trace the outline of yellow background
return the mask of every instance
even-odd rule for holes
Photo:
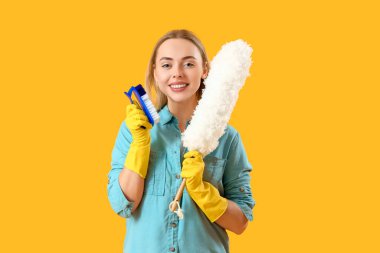
[[[112,212],[106,196],[107,174],[110,169],[111,153],[119,126],[124,118],[127,99],[123,93],[131,84],[144,83],[147,63],[156,40],[168,30],[180,28],[190,29],[202,39],[211,60],[224,43],[241,37],[254,47],[251,74],[242,90],[230,122],[241,134],[253,167],[252,188],[256,202],[253,221],[241,236],[231,235],[231,252],[379,252],[379,114],[379,10],[374,1],[255,1],[208,2],[194,0],[190,1],[35,1],[11,1],[1,3],[0,12],[1,40],[0,55],[1,165],[0,252],[122,252],[126,221]]]

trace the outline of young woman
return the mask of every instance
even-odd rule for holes
[[[146,86],[148,94],[155,92],[157,97],[155,104],[160,116],[160,122],[152,127],[143,111],[134,105],[128,105],[126,118],[121,125],[112,154],[112,168],[108,175],[108,197],[113,209],[118,215],[127,218],[127,232],[124,244],[124,252],[133,253],[142,253],[178,252],[185,253],[208,252],[229,252],[229,240],[226,229],[240,235],[246,228],[249,220],[252,220],[252,210],[255,204],[251,193],[249,173],[252,169],[239,134],[232,126],[228,125],[224,135],[220,138],[218,147],[204,158],[199,152],[184,149],[181,143],[181,134],[187,127],[204,88],[203,81],[207,76],[210,67],[204,47],[198,38],[189,30],[173,30],[166,34],[157,42],[150,60],[146,80]],[[168,206],[174,198],[183,178],[186,178],[186,187],[180,202],[185,218],[180,220],[176,214],[170,211]]]

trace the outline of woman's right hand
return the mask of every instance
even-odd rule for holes
[[[126,159],[124,165],[125,168],[135,172],[145,179],[147,173],[150,153],[150,135],[149,131],[152,127],[148,120],[148,119],[143,110],[139,108],[136,104],[129,104],[126,108],[126,113],[127,115],[125,121],[127,126],[131,133],[133,139],[130,145]]]
[[[134,104],[128,104],[126,108],[126,118],[125,120],[126,124],[132,135],[133,141],[133,143],[143,145],[150,143],[150,136],[149,131],[152,127],[152,126],[147,117],[142,109],[140,109],[138,105]]]

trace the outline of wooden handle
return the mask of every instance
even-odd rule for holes
[[[180,198],[181,199],[183,192],[184,189],[186,184],[186,180],[185,177],[182,181],[182,182],[179,188],[175,197],[174,202],[177,201],[179,202]],[[171,210],[173,213],[176,209],[176,205],[171,205]]]

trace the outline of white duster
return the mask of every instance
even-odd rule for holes
[[[188,148],[188,150],[196,150],[205,156],[214,150],[218,146],[219,138],[223,135],[225,131],[232,112],[238,97],[239,91],[244,84],[246,79],[249,75],[249,70],[252,62],[251,57],[253,49],[244,41],[240,39],[224,44],[211,63],[210,70],[208,76],[205,80],[205,86],[202,97],[194,111],[190,124],[182,135],[183,146]]]
[[[218,146],[220,137],[224,134],[233,109],[237,100],[239,91],[244,84],[246,79],[249,75],[249,69],[251,65],[251,54],[253,50],[247,43],[240,39],[226,43],[212,60],[208,76],[205,81],[205,86],[202,97],[195,109],[189,125],[182,135],[183,146],[190,150],[196,150],[205,156],[214,150]],[[169,204],[169,209],[177,214],[180,219],[183,219],[183,214],[179,204],[179,199],[181,198],[185,185],[186,179],[183,180],[174,200]]]

